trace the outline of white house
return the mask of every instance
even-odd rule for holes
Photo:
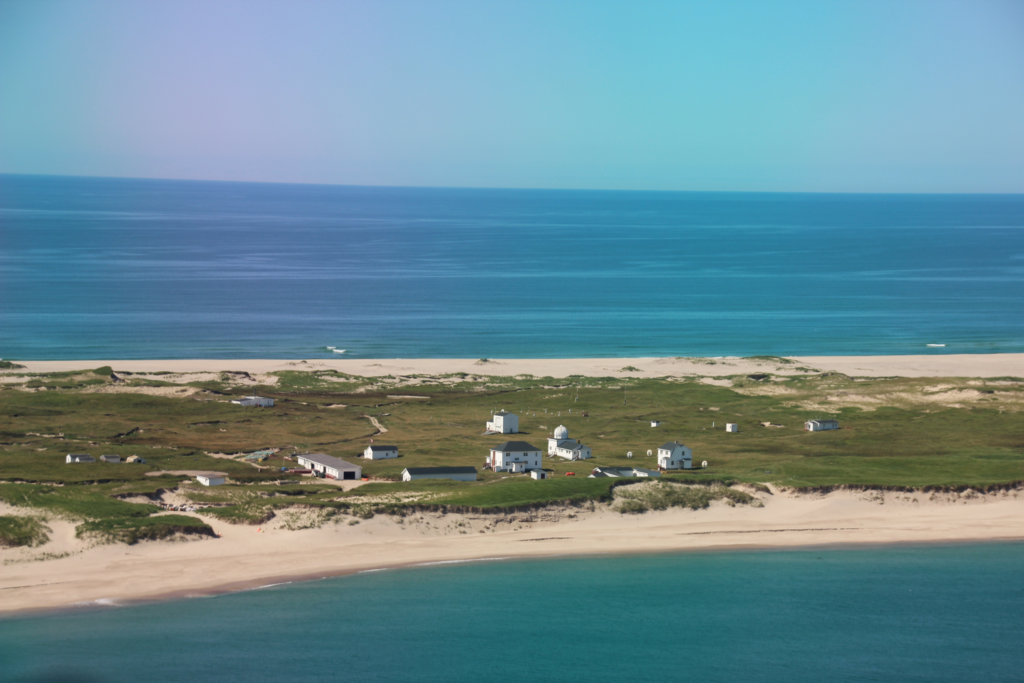
[[[739,431],[737,423],[727,423],[726,426],[725,431],[729,433],[738,433]]]
[[[398,458],[398,446],[369,445],[363,453],[363,458],[373,460],[394,458]]]
[[[813,432],[815,431],[834,430],[839,429],[838,420],[810,420],[805,423],[805,430]]]
[[[662,469],[692,469],[692,449],[678,442],[667,442],[658,448],[658,466]]]
[[[402,477],[403,481],[409,481],[421,479],[448,479],[460,481],[477,481],[477,472],[476,468],[469,466],[457,466],[455,467],[427,467],[407,468],[403,470]]]
[[[120,456],[116,455],[101,455],[100,460],[107,463],[120,463]]]
[[[335,457],[320,453],[296,455],[296,459],[300,467],[310,469],[318,476],[326,478],[342,480],[351,480],[362,479],[362,468]]]
[[[573,461],[578,460],[589,459],[592,455],[590,448],[577,441],[568,438],[568,430],[564,425],[560,425],[554,432],[552,437],[548,438],[547,452],[549,456],[556,456]]]
[[[487,463],[494,472],[507,471],[515,473],[524,472],[542,468],[542,455],[541,450],[526,442],[520,441],[508,441],[491,449]]]
[[[490,432],[506,434],[513,434],[519,432],[519,420],[517,415],[501,411],[492,415],[492,421],[486,423],[486,430]]]
[[[226,480],[226,476],[215,474],[197,474],[196,476],[197,482],[205,486],[215,486],[224,485]]]
[[[95,458],[93,456],[86,454],[68,454],[66,458],[66,464],[77,463],[91,463],[95,462]]]
[[[273,407],[275,403],[275,399],[256,396],[246,396],[238,400],[233,400],[230,402],[243,406],[250,407],[254,406],[261,407]]]

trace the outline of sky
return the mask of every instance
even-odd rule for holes
[[[726,191],[885,192],[1024,192],[1024,2],[1014,0],[667,2],[428,0],[346,2],[230,0],[0,0],[0,173],[13,173],[375,185]]]

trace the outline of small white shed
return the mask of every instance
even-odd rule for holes
[[[530,471],[531,478],[537,480],[541,480],[548,479],[549,475],[545,470],[535,469]]]
[[[725,429],[726,432],[731,433],[739,433],[738,423],[727,423]]]
[[[200,474],[196,476],[197,482],[205,486],[215,486],[224,485],[226,480],[225,476],[217,474]]]
[[[656,420],[652,420],[651,422],[651,426],[652,428],[656,428],[660,426],[661,422]]]
[[[116,455],[101,455],[100,460],[107,463],[120,463],[120,456]]]
[[[805,430],[813,432],[816,431],[835,430],[839,429],[838,420],[810,420],[805,423]]]
[[[95,462],[95,458],[93,456],[86,454],[68,454],[66,458],[66,464],[79,463],[91,463]]]

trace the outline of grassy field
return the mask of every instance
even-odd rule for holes
[[[164,372],[138,376],[108,368],[76,373],[20,374],[17,368],[3,370],[0,388],[0,500],[89,523],[83,532],[123,539],[152,537],[155,506],[118,499],[178,488],[194,503],[218,506],[214,514],[233,522],[259,523],[275,510],[299,503],[337,513],[364,515],[415,504],[451,508],[514,508],[563,501],[609,500],[614,480],[586,478],[594,465],[657,465],[647,452],[676,439],[693,448],[695,462],[708,461],[708,468],[672,476],[687,482],[765,482],[797,488],[849,485],[904,487],[988,487],[1024,481],[1024,380],[1010,377],[982,379],[858,379],[835,374],[786,376],[784,366],[778,374],[716,377],[708,380],[454,376],[358,378],[332,371],[279,373],[256,379],[238,372],[184,378]],[[553,478],[543,481],[482,471],[479,483],[396,482],[408,466],[469,465],[481,468],[489,448],[509,438],[481,433],[492,412],[501,409],[520,414],[521,433],[514,437],[546,450],[546,437],[560,424],[593,449],[594,458],[586,463],[544,459]],[[281,473],[298,451],[322,452],[353,461],[372,440],[400,447],[400,459],[358,462],[374,482],[350,492]],[[146,464],[64,464],[66,453],[140,455]],[[215,490],[183,485],[189,478],[170,471],[226,471],[232,484]],[[253,392],[278,400],[274,409],[244,408],[229,400]],[[811,434],[802,430],[805,419],[836,416],[843,429]],[[254,465],[241,459],[242,454],[275,449],[275,455]],[[724,433],[725,422],[739,423],[740,433]],[[193,527],[180,521],[164,524],[179,531]],[[372,417],[388,431],[379,434]]]

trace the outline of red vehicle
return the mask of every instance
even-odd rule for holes
[[[575,472],[567,472],[566,471],[565,476],[575,476]]]

